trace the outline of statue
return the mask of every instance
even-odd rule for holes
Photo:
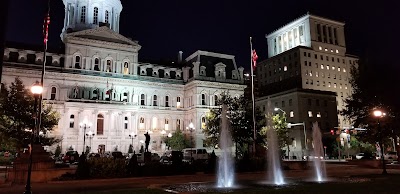
[[[148,132],[147,131],[145,135],[144,133],[145,139],[145,152],[149,152],[148,148],[150,140],[150,136]]]

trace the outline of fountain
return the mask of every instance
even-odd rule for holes
[[[322,140],[320,129],[318,125],[318,122],[314,122],[313,125],[312,129],[313,131],[312,136],[313,134],[314,153],[314,157],[313,159],[316,176],[316,181],[321,182],[326,180],[326,172],[325,163],[323,162],[322,161],[324,154]]]
[[[232,155],[232,137],[229,129],[230,129],[227,116],[227,108],[226,104],[222,104],[221,118],[220,133],[219,146],[222,151],[218,161],[218,173],[217,177],[218,179],[217,186],[221,188],[223,188],[232,187],[234,182],[234,165]]]
[[[268,116],[270,117],[267,117],[267,128],[268,126],[267,136],[268,150],[267,148],[268,166],[268,170],[269,180],[273,180],[273,183],[277,185],[281,185],[285,184],[282,173],[281,166],[278,141],[276,130],[273,128],[273,124],[272,117]],[[268,110],[272,110],[270,108],[270,102],[268,102]]]

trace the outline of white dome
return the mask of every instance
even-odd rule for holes
[[[110,29],[119,32],[119,28],[120,14],[123,8],[120,0],[63,0],[65,8],[65,12],[64,27],[62,31],[61,38],[63,40],[64,35],[70,31],[74,32],[88,29],[97,28],[100,24],[109,25]]]

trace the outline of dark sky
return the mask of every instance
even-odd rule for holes
[[[183,50],[185,58],[196,50],[203,50],[212,51],[235,55],[239,65],[249,69],[250,52],[249,43],[249,37],[253,36],[253,43],[260,59],[266,59],[267,50],[265,35],[285,24],[309,12],[321,16],[345,22],[345,29],[347,49],[348,53],[357,55],[364,59],[368,59],[375,66],[393,67],[400,71],[398,57],[400,41],[399,31],[400,3],[395,0],[386,1],[346,0],[327,1],[317,0],[289,0],[283,1],[253,0],[147,0],[140,1],[129,0],[122,0],[123,8],[120,27],[120,34],[138,40],[142,47],[139,54],[139,60],[150,59],[175,59],[179,50]],[[41,32],[46,0],[10,0],[7,40],[32,44],[42,44]],[[62,0],[52,0],[50,35],[49,43],[51,47],[59,46],[61,42],[59,36],[63,25],[64,11]]]

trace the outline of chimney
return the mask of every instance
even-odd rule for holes
[[[179,51],[178,58],[178,64],[182,63],[182,56],[183,52],[181,51]]]

